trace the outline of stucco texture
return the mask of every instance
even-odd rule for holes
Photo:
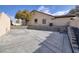
[[[10,31],[10,19],[5,13],[1,13],[0,16],[0,36],[1,36]]]

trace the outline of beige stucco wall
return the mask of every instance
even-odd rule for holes
[[[70,17],[66,17],[68,18],[57,18],[51,22],[53,23],[53,24],[57,26],[64,26],[68,25],[69,22],[73,20],[70,20]]]
[[[31,17],[33,18],[29,21],[29,25],[34,25],[45,26],[49,26],[47,25],[51,22],[49,21],[53,21],[50,19],[54,18],[54,17],[42,14],[42,13],[35,12],[35,14]],[[42,24],[42,20],[45,19],[46,19],[46,24]],[[33,21],[36,19],[38,19],[38,22],[36,23]]]
[[[0,16],[0,36],[1,36],[10,31],[10,19],[5,13],[1,13]]]
[[[29,25],[34,25],[45,26],[49,26],[49,23],[53,23],[53,25],[59,26],[63,26],[67,25],[68,22],[71,21],[69,16],[69,18],[59,18],[51,19],[55,17],[47,15],[37,12],[36,11],[32,18],[29,22]],[[42,24],[42,20],[45,19],[46,19],[46,24]],[[34,19],[38,19],[38,22],[36,23],[35,24]]]
[[[79,28],[79,17],[74,17],[75,20],[74,20],[70,22],[70,26],[76,27]]]

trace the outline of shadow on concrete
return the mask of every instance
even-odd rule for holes
[[[47,38],[46,36],[46,40],[45,40],[41,43],[38,45],[40,46],[36,51],[35,49],[34,53],[59,53],[63,52],[63,39],[61,38],[61,34],[60,36],[59,34],[58,32],[58,34],[54,35],[52,32]],[[40,41],[41,40],[43,39],[36,39]],[[59,36],[58,37],[56,35],[57,35],[59,35]]]

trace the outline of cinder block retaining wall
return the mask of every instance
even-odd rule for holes
[[[48,26],[34,26],[36,25],[33,26],[31,25],[26,28],[30,29],[34,29],[41,30],[53,31],[57,31],[61,32],[66,31],[66,27],[64,26],[50,26],[52,27]]]
[[[67,30],[68,35],[70,44],[71,46],[72,52],[74,52],[73,46],[72,43],[73,45],[72,40],[73,36],[71,31],[71,27],[68,27]],[[75,37],[75,39],[76,39],[76,38]]]
[[[18,25],[13,25],[12,27],[11,25],[11,29],[27,29],[28,26],[24,26]]]
[[[72,27],[68,27],[67,30],[69,31],[67,31],[70,43],[72,51],[73,52],[79,52],[78,49],[79,47],[77,42],[77,38],[74,31],[73,31]]]

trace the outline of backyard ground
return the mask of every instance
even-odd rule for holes
[[[40,53],[53,53],[58,52],[56,53],[67,52],[72,52],[70,44],[66,33],[62,33],[50,31],[35,30],[25,29],[12,29],[10,32],[5,35],[1,37],[0,38],[0,52],[5,52],[3,53],[7,52],[14,53],[20,52],[19,53],[23,52],[24,53],[33,53],[31,52]]]

